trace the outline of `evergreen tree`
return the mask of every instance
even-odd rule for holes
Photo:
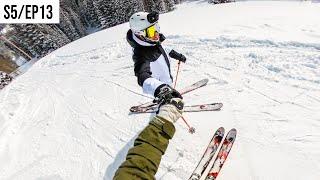
[[[139,0],[121,0],[117,8],[118,10],[117,17],[118,15],[118,24],[121,23],[127,22],[132,14],[136,13],[134,12],[142,11],[144,10],[143,5],[143,1]]]
[[[28,50],[28,44],[27,44],[25,39],[27,39],[26,37],[26,33],[27,33],[25,29],[26,24],[14,24],[10,26],[12,27],[10,31],[6,33],[6,37],[9,41],[15,45],[15,46],[7,42],[5,43],[8,48],[16,52],[21,56],[25,57],[26,59],[30,60],[29,57],[24,54],[25,53],[32,57],[34,57],[32,53]],[[21,49],[24,53],[23,53],[15,47],[16,46]]]
[[[173,0],[164,0],[165,4],[165,7],[166,11],[170,11],[174,10],[175,1]]]
[[[98,18],[97,9],[96,11],[95,5],[96,1],[94,0],[83,0],[82,6],[80,6],[80,12],[85,12],[81,14],[81,15],[86,22],[89,27],[101,27],[101,24]]]
[[[69,39],[73,41],[80,38],[81,36],[78,32],[77,30],[71,21],[69,14],[67,9],[61,9],[60,14],[60,23],[56,25],[62,32],[64,32]]]
[[[51,39],[55,39],[54,40],[57,44],[60,47],[65,45],[71,42],[71,41],[66,35],[66,34],[61,31],[57,26],[58,25],[53,24],[49,24],[47,30],[47,32],[45,33],[49,34]]]
[[[153,0],[143,0],[144,5],[144,9],[146,12],[150,12],[154,10],[153,6],[154,8],[155,6],[155,4]]]
[[[105,23],[103,27],[104,28],[106,28],[114,26],[121,23],[121,18],[123,18],[118,15],[121,14],[121,10],[119,8],[120,5],[118,4],[120,3],[119,0],[108,0],[105,3],[104,9],[101,11],[104,11],[103,15],[105,20],[104,23]]]
[[[109,0],[93,0],[93,4],[95,11],[97,15],[97,18],[100,24],[100,28],[104,29],[105,28],[109,27],[108,24],[107,13],[110,8],[108,7],[111,6],[112,8],[112,5],[110,5],[112,2],[112,0],[108,1]],[[113,21],[113,19],[110,19],[110,21]]]
[[[54,50],[62,46],[88,34],[86,30],[89,27],[94,27],[102,29],[111,27],[128,21],[132,14],[138,11],[148,11],[146,12],[156,11],[162,13],[170,11],[174,9],[174,4],[180,3],[180,0],[60,0],[60,24],[16,24],[12,25],[13,29],[10,33],[6,35],[12,42],[29,55],[33,57],[41,57]],[[11,45],[7,43],[3,43],[9,48],[13,50],[22,56],[27,57]],[[3,27],[0,23],[0,28]]]

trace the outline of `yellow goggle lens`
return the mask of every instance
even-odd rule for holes
[[[153,26],[151,26],[146,29],[146,33],[147,37],[152,38],[154,37],[157,31],[156,27],[155,26],[154,24]]]

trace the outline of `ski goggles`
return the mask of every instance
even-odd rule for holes
[[[159,34],[160,28],[158,25],[159,24],[155,24],[145,29],[144,32],[146,36],[146,37],[151,38],[153,38],[156,34],[157,31]]]

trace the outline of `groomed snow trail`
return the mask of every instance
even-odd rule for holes
[[[320,27],[318,20],[320,13],[320,4],[293,2],[242,2],[209,7],[204,1],[181,4],[174,12],[161,15],[161,27],[167,38],[165,44],[185,54],[188,59],[186,64],[182,64],[177,89],[203,78],[209,78],[209,85],[184,96],[185,102],[189,104],[216,102],[224,102],[224,108],[218,112],[187,113],[184,115],[196,129],[196,134],[190,135],[182,121],[176,123],[177,131],[162,161],[156,178],[166,180],[188,179],[216,129],[223,125],[227,131],[233,127],[238,130],[238,137],[218,179],[265,180],[275,179],[312,180],[320,177],[320,70]],[[124,38],[128,23],[90,35],[52,53],[35,64],[31,69],[0,92],[0,179],[34,179],[38,180],[85,179],[111,179],[114,173],[123,160],[134,139],[149,121],[150,114],[130,115],[128,110],[130,106],[150,100],[137,85],[133,72],[133,64],[131,58],[131,49]],[[172,68],[175,73],[176,62],[172,62]]]

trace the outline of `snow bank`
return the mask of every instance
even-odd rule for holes
[[[177,133],[171,143],[156,175],[157,179],[187,179],[193,170],[214,132],[218,127],[223,126],[228,130],[234,127],[238,129],[238,136],[230,155],[218,179],[262,180],[267,179],[301,179],[312,180],[320,177],[320,118],[320,43],[320,30],[318,20],[320,13],[320,5],[303,2],[241,2],[212,6],[200,1],[186,3],[178,7],[176,11],[161,15],[161,29],[167,36],[166,46],[175,48],[188,57],[187,63],[182,65],[182,69],[177,87],[181,88],[202,78],[209,78],[209,85],[183,97],[187,104],[193,104],[213,102],[224,102],[224,108],[218,112],[189,113],[184,115],[196,129],[197,133],[191,136],[182,122],[176,122]],[[87,36],[58,50],[39,61],[28,71],[0,92],[0,179],[47,179],[51,180],[64,179],[110,179],[132,145],[133,141],[149,120],[150,114],[128,115],[129,106],[151,100],[143,94],[134,77],[131,56],[131,49],[124,38],[129,24],[124,24],[119,26]],[[174,61],[173,73],[176,67]]]

